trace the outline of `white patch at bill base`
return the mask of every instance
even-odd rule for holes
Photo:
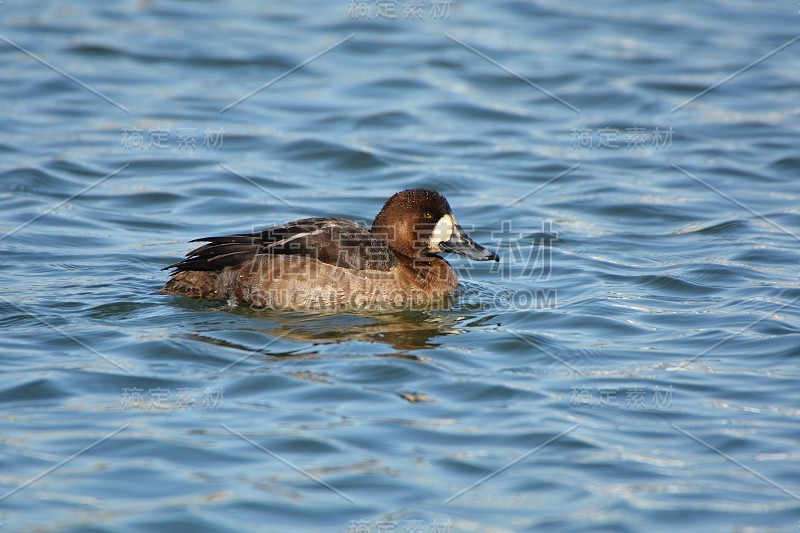
[[[452,236],[456,223],[455,219],[450,214],[446,214],[440,218],[433,230],[429,244],[430,249],[434,251],[441,251],[439,243],[448,241]]]

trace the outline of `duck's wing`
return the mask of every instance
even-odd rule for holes
[[[388,271],[393,264],[392,256],[384,240],[377,238],[365,227],[349,220],[337,218],[306,218],[255,232],[216,237],[207,237],[189,241],[208,243],[189,252],[187,258],[166,268],[175,268],[176,272],[190,270],[217,271],[229,266],[236,266],[258,255],[294,255],[310,257],[320,261],[345,268]]]

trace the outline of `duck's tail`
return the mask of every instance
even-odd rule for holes
[[[258,252],[261,245],[255,234],[242,234],[220,237],[209,237],[194,240],[190,242],[204,242],[205,244],[189,252],[186,258],[163,269],[176,269],[171,274],[171,278],[163,288],[163,292],[183,295],[196,298],[226,298],[217,289],[217,278],[223,269],[230,266],[237,266],[254,257]]]
[[[175,268],[175,274],[185,271],[205,271],[218,272],[226,267],[239,265],[255,256],[259,251],[261,244],[256,234],[241,234],[221,237],[208,237],[193,240],[189,242],[203,242],[207,243],[189,252],[184,259],[162,269],[165,270]]]
[[[217,286],[217,278],[220,272],[208,271],[199,271],[186,270],[182,271],[176,271],[162,289],[164,293],[181,295],[194,298],[226,298],[226,296],[218,291]]]

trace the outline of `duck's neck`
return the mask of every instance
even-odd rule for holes
[[[424,291],[437,291],[448,292],[456,288],[457,284],[457,279],[454,271],[447,261],[436,255],[417,258],[411,258],[397,253],[398,262],[401,267],[401,271],[413,285]]]

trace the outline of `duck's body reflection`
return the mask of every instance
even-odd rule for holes
[[[367,312],[342,314],[332,314],[262,311],[239,307],[228,309],[240,317],[263,318],[270,324],[258,329],[253,327],[222,328],[202,334],[193,334],[183,337],[190,341],[213,345],[214,352],[234,350],[223,357],[228,361],[217,372],[221,377],[234,378],[243,374],[276,374],[307,382],[332,386],[356,387],[360,389],[391,395],[411,403],[433,401],[432,393],[409,389],[409,383],[379,387],[371,378],[366,382],[353,381],[353,376],[341,376],[325,371],[309,370],[304,364],[301,370],[295,365],[283,365],[291,360],[334,358],[336,351],[347,357],[363,357],[366,350],[367,358],[384,357],[432,363],[421,351],[438,347],[437,339],[459,333],[458,325],[473,317],[469,317],[449,312],[425,311]],[[252,333],[259,334],[254,343]],[[341,350],[332,347],[341,343]],[[374,346],[365,349],[363,343]]]
[[[268,313],[239,307],[230,310],[239,316],[264,317],[271,323],[271,327],[265,327],[262,332],[272,337],[313,346],[351,342],[363,342],[387,345],[386,355],[416,359],[417,357],[407,352],[437,347],[436,337],[458,334],[457,325],[468,318],[457,314],[432,311],[411,310],[383,312],[318,313],[278,312],[272,311]],[[301,353],[278,353],[267,348],[262,352],[266,355],[281,356],[303,355]],[[252,350],[251,346],[240,346],[227,342],[222,343],[231,347]],[[306,350],[301,351],[307,354],[318,350]],[[214,344],[220,344],[219,339],[213,339]]]

